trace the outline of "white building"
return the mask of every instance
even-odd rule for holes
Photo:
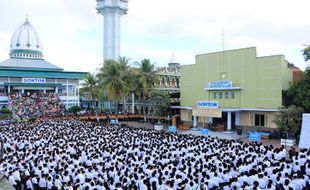
[[[9,106],[9,101],[8,94],[13,93],[25,93],[29,94],[34,93],[57,93],[60,99],[63,101],[67,108],[75,105],[79,105],[78,82],[86,76],[86,72],[80,72],[64,71],[64,69],[48,62],[43,57],[42,44],[36,31],[27,18],[26,21],[16,30],[11,39],[10,48],[10,58],[4,61],[0,62],[0,106]]]

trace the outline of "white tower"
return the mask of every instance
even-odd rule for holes
[[[119,58],[120,54],[120,17],[125,14],[127,14],[128,8],[128,0],[96,0],[97,2],[97,7],[98,13],[103,15],[104,17],[104,56],[104,60],[113,59],[111,60],[116,60]]]

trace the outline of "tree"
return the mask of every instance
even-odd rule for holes
[[[279,112],[277,112],[274,118],[274,121],[278,128],[281,132],[285,132],[288,134],[288,138],[293,138],[297,136],[300,131],[302,118],[302,114],[304,111],[305,110],[301,107],[297,107],[294,105],[292,105],[287,108],[283,107],[282,106],[279,110]]]
[[[310,67],[307,67],[305,71],[304,71],[302,75],[302,79],[291,84],[291,85],[289,88],[287,93],[288,95],[292,100],[292,101],[295,105],[303,107],[306,111],[310,111]]]
[[[98,86],[98,80],[95,74],[91,73],[87,73],[86,78],[85,77],[83,87],[80,92],[82,93],[86,93],[87,94],[87,98],[91,100],[91,101],[96,100],[98,100],[100,96],[100,94]],[[89,104],[88,106],[90,106]]]
[[[158,117],[158,123],[159,121],[159,117],[165,114],[167,110],[170,106],[170,99],[169,95],[166,91],[160,90],[154,90],[150,92],[150,101],[153,111],[154,115]]]
[[[139,69],[137,68],[131,68],[128,75],[129,77],[128,86],[132,97],[131,98],[132,108],[132,112],[134,115],[135,95],[140,94],[141,96],[142,90],[142,86],[140,82],[139,75]]]
[[[309,45],[304,49],[302,51],[305,61],[308,61],[310,58],[310,45]]]
[[[81,107],[77,106],[73,106],[71,107],[67,110],[71,113],[77,114],[77,112],[81,111]]]
[[[107,93],[109,100],[115,100],[116,106],[116,110],[118,113],[118,102],[128,91],[128,86],[126,80],[127,71],[127,67],[125,63],[112,60],[107,60],[102,67],[97,75],[99,79],[99,86],[107,91]]]
[[[158,79],[156,73],[155,69],[155,65],[151,63],[152,62],[148,59],[144,59],[137,65],[139,66],[138,71],[139,84],[141,88],[143,100],[143,107],[144,115],[146,115],[146,100],[150,91],[154,88],[154,86]]]
[[[123,90],[122,94],[123,102],[123,111],[125,111],[125,100],[129,95],[132,91],[133,86],[133,79],[137,78],[136,77],[133,73],[132,70],[129,65],[130,65],[130,59],[125,57],[119,57],[118,61],[119,67],[121,74],[122,80],[126,85]]]
[[[3,116],[10,116],[12,114],[11,110],[7,109],[9,108],[4,107],[3,106],[1,110],[0,108],[0,114]]]

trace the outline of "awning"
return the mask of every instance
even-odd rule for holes
[[[31,86],[32,87],[51,87],[62,86],[62,84],[60,83],[4,83],[4,86],[14,86],[27,87]]]
[[[279,111],[279,109],[267,108],[221,108],[223,112],[232,112],[249,111],[266,112],[275,112]],[[193,107],[187,106],[171,106],[170,108],[178,109],[182,109],[191,110],[193,109]]]

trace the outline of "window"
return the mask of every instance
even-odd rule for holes
[[[219,92],[219,99],[222,99],[223,97],[223,93],[221,92]]]
[[[229,99],[229,92],[225,92],[225,99]]]
[[[221,72],[220,75],[221,79],[226,79],[227,75],[227,73],[225,72]]]
[[[233,90],[231,93],[231,99],[235,99],[235,92]]]
[[[265,115],[261,114],[255,114],[255,126],[265,126]]]
[[[213,92],[213,99],[217,99],[217,93],[215,92]]]

